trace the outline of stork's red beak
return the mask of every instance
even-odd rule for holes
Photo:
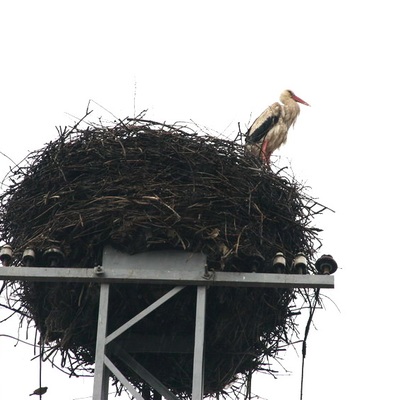
[[[309,104],[300,98],[293,94],[292,97],[295,101],[303,104],[307,106],[311,106]]]

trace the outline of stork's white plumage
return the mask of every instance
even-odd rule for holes
[[[246,138],[246,150],[252,154],[262,159],[265,163],[269,163],[270,155],[277,149],[286,142],[289,128],[294,124],[300,112],[299,103],[309,106],[309,104],[295,95],[291,90],[284,90],[280,97],[281,104],[277,102],[268,107],[253,123],[247,133]]]

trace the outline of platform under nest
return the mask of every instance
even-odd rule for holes
[[[44,265],[43,251],[57,245],[65,254],[65,266],[77,268],[100,266],[103,248],[106,244],[131,254],[161,249],[179,249],[192,252],[203,252],[207,257],[209,270],[272,272],[272,259],[277,252],[283,252],[289,261],[300,251],[310,259],[309,272],[314,274],[313,257],[320,244],[312,218],[324,209],[303,193],[303,187],[286,173],[276,173],[267,169],[256,159],[246,156],[240,140],[234,141],[225,140],[178,125],[167,125],[141,119],[127,119],[113,126],[80,125],[59,132],[59,138],[29,155],[26,165],[15,167],[8,175],[9,185],[0,197],[1,240],[14,248],[14,265],[21,265],[22,253],[28,246],[36,250],[36,266]],[[254,371],[269,371],[271,361],[281,346],[290,342],[291,334],[296,328],[291,306],[293,298],[301,292],[297,290],[211,287],[207,301],[205,357],[205,393],[214,397],[222,393],[228,384],[247,380]],[[95,284],[22,282],[9,285],[8,293],[20,301],[20,310],[28,321],[33,321],[46,345],[46,354],[51,359],[56,354],[61,354],[63,367],[73,374],[92,370],[94,361],[99,289]],[[169,337],[193,334],[195,302],[194,288],[187,288],[134,328],[134,334],[149,335],[161,331]],[[185,398],[191,397],[192,354],[163,354],[137,353],[134,358],[176,394]],[[144,285],[119,285],[112,286],[109,312],[111,316],[109,329],[113,330],[146,307],[169,288]],[[135,374],[125,371],[134,385],[141,390],[143,383]]]

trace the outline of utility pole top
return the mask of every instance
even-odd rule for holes
[[[121,342],[117,339],[134,325],[174,296],[187,286],[197,286],[196,309],[194,337],[185,337],[181,344],[186,346],[176,346],[174,351],[193,352],[192,400],[202,400],[204,393],[204,346],[207,287],[214,286],[272,288],[334,288],[334,279],[332,275],[326,275],[229,272],[208,270],[206,255],[199,253],[191,253],[177,250],[148,252],[131,255],[121,252],[111,247],[106,247],[103,252],[103,262],[101,266],[90,268],[36,267],[0,267],[0,279],[6,280],[29,281],[100,283],[99,311],[97,325],[97,340],[96,344],[93,400],[108,400],[108,385],[110,374],[114,375],[137,400],[148,400],[138,392],[128,379],[117,367],[121,363],[131,370],[160,395],[168,400],[178,400],[176,396],[145,368],[136,361],[129,351],[129,346],[121,346]],[[127,322],[112,332],[107,331],[109,297],[110,285],[117,283],[132,284],[158,284],[171,285],[172,289]],[[152,351],[152,340],[157,339],[155,331],[154,337],[148,336],[141,352]],[[163,352],[165,351],[158,340],[153,343]]]

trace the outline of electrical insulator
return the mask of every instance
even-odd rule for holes
[[[24,250],[22,258],[22,264],[27,267],[31,267],[34,265],[35,259],[35,253],[34,249],[28,247]]]
[[[274,272],[279,273],[284,273],[284,272],[286,268],[286,260],[283,253],[281,252],[277,252],[273,260],[273,264]]]
[[[297,253],[293,261],[293,267],[294,273],[299,274],[306,274],[307,270],[307,259],[304,253],[298,252],[300,253]]]
[[[333,274],[337,269],[338,267],[336,262],[331,255],[323,255],[316,261],[315,266],[316,268],[320,274],[327,275]]]
[[[10,266],[12,261],[13,255],[13,251],[11,246],[7,244],[6,244],[2,246],[0,250],[0,260],[3,266]]]
[[[63,252],[57,247],[53,247],[48,249],[43,253],[43,259],[44,263],[46,266],[55,267],[61,267],[64,262],[65,257]]]

